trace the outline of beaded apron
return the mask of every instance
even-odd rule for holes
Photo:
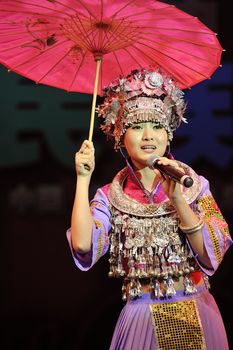
[[[127,294],[132,299],[136,298],[141,296],[141,284],[146,282],[150,284],[152,298],[170,298],[177,293],[174,287],[174,281],[178,281],[181,276],[183,280],[185,294],[192,294],[196,292],[195,286],[189,277],[190,273],[196,270],[200,270],[191,254],[183,233],[179,230],[178,225],[179,221],[175,209],[168,199],[158,204],[142,204],[125,194],[123,190],[123,184],[128,175],[128,168],[124,168],[115,177],[109,189],[108,195],[110,203],[112,232],[110,234],[110,266],[109,277],[125,277],[122,288],[123,300],[127,300]],[[188,205],[194,202],[201,190],[201,182],[199,177],[193,170],[183,163],[179,163],[194,180],[194,185],[190,188],[185,190],[184,195]],[[129,284],[129,290],[126,289]]]

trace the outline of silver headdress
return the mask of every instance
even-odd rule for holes
[[[160,69],[155,71],[143,69],[133,71],[126,77],[120,77],[104,89],[105,98],[103,104],[98,106],[98,115],[104,117],[104,124],[101,125],[101,128],[108,137],[115,139],[115,148],[118,149],[122,141],[122,137],[129,126],[135,123],[141,122],[154,121],[158,122],[167,131],[169,140],[173,139],[173,131],[176,130],[182,121],[187,122],[183,116],[185,108],[185,103],[183,97],[184,93],[178,88],[174,80]]]

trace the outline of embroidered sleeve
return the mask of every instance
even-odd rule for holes
[[[221,262],[225,253],[232,243],[227,224],[209,189],[209,184],[206,179],[202,178],[203,182],[203,190],[201,195],[197,203],[197,209],[200,215],[203,219],[205,224],[202,230],[205,247],[213,268],[214,269],[210,270],[203,268],[203,269],[208,275],[212,275],[216,270]]]
[[[107,252],[109,245],[109,240],[108,233],[111,227],[110,222],[110,213],[108,207],[109,205],[107,197],[101,189],[99,189],[90,204],[90,207],[94,222],[92,233],[92,247],[90,252],[83,254],[78,253],[72,248],[71,239],[71,228],[67,232],[67,236],[70,247],[74,261],[78,268],[84,271],[89,270],[99,259],[102,256]]]

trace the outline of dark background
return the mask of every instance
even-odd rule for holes
[[[0,220],[1,258],[0,291],[1,309],[0,316],[2,324],[1,349],[39,350],[108,349],[115,323],[121,308],[121,281],[107,278],[108,256],[104,257],[87,273],[80,272],[74,265],[65,236],[65,232],[69,225],[75,187],[74,154],[87,134],[91,101],[90,95],[67,93],[51,87],[39,86],[13,73],[8,74],[5,68],[0,66],[1,101],[0,106],[0,163],[1,171]],[[230,1],[201,1],[167,1],[198,17],[216,32],[222,45],[225,50],[222,61],[223,68],[219,68],[211,81],[200,84],[187,93],[189,102],[187,113],[189,124],[181,127],[176,136],[172,148],[175,157],[187,162],[199,173],[207,177],[211,183],[211,189],[232,231],[232,200],[233,194],[232,175],[232,106],[233,66],[232,13],[229,8]],[[232,316],[233,308],[233,294],[232,271],[233,253],[231,248],[217,272],[211,279],[211,291],[217,301],[223,317],[231,346],[233,348]],[[96,168],[91,187],[91,196],[97,188],[110,181],[116,172],[124,166],[121,156],[113,151],[112,146],[101,133],[97,120],[94,139],[97,154]],[[206,111],[206,105],[215,107]]]

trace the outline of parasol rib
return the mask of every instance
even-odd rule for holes
[[[122,75],[124,74],[123,70],[117,56],[115,52],[114,51],[112,52],[115,58],[117,63]]]
[[[81,28],[77,26],[77,24],[72,17],[72,19],[71,19],[75,27],[80,31],[80,35],[84,36],[81,38],[83,39],[81,45],[85,47],[87,49],[89,49],[92,45],[92,43],[89,38],[86,30],[84,27],[82,22],[80,18],[79,17],[78,15],[77,18],[81,26]],[[73,41],[75,42],[75,37],[76,39],[75,35],[74,38],[71,32],[71,36],[73,37]],[[88,44],[89,45],[86,45],[85,40],[87,40]],[[66,30],[69,31],[69,28],[66,27]]]
[[[190,33],[196,33],[206,35],[211,35],[215,37],[216,35],[215,33],[211,33],[202,31],[201,32],[196,30],[182,29],[171,27],[164,27],[156,26],[152,27],[146,26],[140,26],[141,29],[147,28],[148,29],[158,29],[168,31],[166,30],[174,31]]]
[[[82,59],[77,69],[70,85],[69,86],[68,90],[66,91],[70,92],[75,81],[80,70],[85,58],[87,54],[87,53],[86,51],[83,55]]]
[[[158,8],[156,9],[144,10],[140,12],[134,12],[131,14],[123,17],[126,19],[130,18],[131,17],[137,16],[141,16],[147,13],[150,14],[154,11],[155,13],[156,11],[156,14],[161,11],[163,11],[163,10],[168,8],[172,8],[174,6],[168,5],[168,6],[158,9]],[[115,14],[111,17],[115,18],[116,17]],[[125,6],[121,9],[123,9],[127,6]],[[119,12],[121,11],[117,11],[117,15]]]
[[[158,66],[164,67],[163,66],[163,62],[160,62],[161,60],[157,58],[156,59],[156,60],[152,57],[148,55],[148,54],[144,52],[139,48],[135,47],[135,45],[132,46],[137,50],[141,52],[139,53],[143,53],[144,56],[142,57],[146,56],[151,62],[152,63],[157,65]],[[181,77],[177,72],[169,70],[166,66],[165,70],[169,72],[171,75],[172,76],[178,81],[183,81],[181,80],[186,78],[182,75]]]
[[[164,56],[165,56],[173,61],[175,61],[178,65],[183,66],[191,70],[201,76],[205,78],[209,78],[209,75],[206,75],[202,73],[201,72],[194,69],[188,65],[183,62],[183,61],[181,62],[173,57],[161,52],[157,50],[152,48],[152,50],[156,51],[163,55]],[[143,44],[143,46],[147,46],[147,47],[151,48],[150,46]]]
[[[169,56],[164,54],[164,56],[165,56],[169,59],[176,62],[180,67],[185,67],[191,70],[199,75],[203,80],[203,76],[205,78],[209,78],[209,76],[205,75],[202,73],[198,71],[191,68],[182,62],[176,60]],[[188,81],[185,79],[185,75],[179,75],[177,71],[177,69],[175,69],[169,71],[165,66],[165,70],[167,70],[171,75],[175,77],[177,81],[181,82],[184,80]],[[162,68],[163,66],[163,61],[160,60],[162,59],[158,59],[158,56],[156,56],[155,52],[153,53],[156,57],[156,58],[155,62],[161,66]],[[152,57],[148,56],[149,57],[153,60],[154,60]]]
[[[202,73],[194,69],[183,62],[183,61],[181,62],[173,57],[168,55],[169,54],[167,54],[152,47],[144,43],[141,43],[142,46],[145,46],[151,49],[153,50],[151,51],[155,51],[158,52],[162,55],[168,57],[170,59],[171,59],[180,65],[184,66],[189,69],[205,78],[209,78],[209,76],[205,75]],[[133,46],[135,47],[134,44]]]
[[[68,51],[51,67],[49,69],[45,74],[36,81],[37,84],[41,83],[41,82],[53,69],[59,65],[62,60],[70,54],[71,50]]]
[[[138,67],[143,68],[142,66],[136,59],[128,50],[127,48],[123,48],[123,50],[127,52],[127,54],[131,57],[133,61],[135,61],[138,66]]]
[[[171,46],[170,46],[167,44],[165,44],[161,42],[157,42],[147,38],[147,42],[150,42],[166,48],[170,48],[171,49],[188,55],[189,56],[199,59],[202,59],[200,60],[208,62],[210,61],[204,58],[202,58],[191,53],[186,54],[188,53],[187,52],[183,50],[177,48],[177,47],[175,48]],[[137,43],[137,44],[141,44],[140,39]],[[160,52],[162,53],[163,52],[158,49],[156,50]],[[219,49],[219,51],[223,51],[221,50]],[[144,39],[143,36],[142,39]],[[198,44],[195,45],[198,46]]]
[[[65,11],[57,10],[57,9],[53,7],[53,8],[41,5],[37,3],[36,4],[31,2],[21,1],[16,0],[12,1],[12,2],[13,7],[15,3],[17,3],[21,5],[28,5],[36,8],[43,9],[51,11],[56,12],[63,15],[65,14],[67,17],[67,15],[68,14],[63,12]],[[73,11],[73,12],[77,13],[77,11],[73,8],[69,6],[65,5],[65,4],[55,0],[54,2],[58,3],[63,6],[63,7]],[[36,13],[33,9],[34,14],[39,15],[46,16],[46,14],[40,13]],[[10,2],[9,1],[6,3],[11,4],[11,2]],[[11,10],[9,10],[9,12],[14,12]],[[25,9],[23,12],[24,13],[26,13]],[[57,17],[53,15],[52,15],[52,17]],[[68,15],[68,16],[72,16],[70,15]],[[50,17],[50,12],[49,15]],[[21,12],[22,14],[22,11]]]
[[[153,17],[149,16],[151,17],[146,18],[143,22],[150,22],[150,21],[154,22],[158,20],[160,21],[167,20],[165,21],[170,20],[171,22],[171,18],[169,17],[163,17],[157,16],[158,11],[156,9],[156,15]],[[197,17],[183,18],[183,16],[181,17],[174,17],[173,16],[172,21],[181,21],[185,22],[188,21],[198,20],[198,18]],[[132,14],[122,17],[122,18],[126,19],[133,18],[133,17],[138,15],[140,13],[132,13]],[[139,17],[139,19],[134,19],[131,21],[129,22],[134,23],[136,21],[142,23],[142,21]],[[144,13],[147,13],[149,11],[144,11]]]
[[[78,0],[74,0],[76,1],[84,7],[82,8],[86,8],[85,9],[89,14],[89,15],[97,20],[97,18],[90,10],[83,2],[84,1]],[[55,1],[56,3],[56,0]]]
[[[112,35],[112,40],[115,40],[114,34],[117,33],[118,30],[121,25],[123,25],[124,19],[125,18],[120,18],[122,19],[118,22],[117,26],[114,27],[114,30],[112,30],[112,25],[114,22],[112,18],[111,21],[109,24],[108,29],[104,32],[105,34],[106,42],[105,44],[103,40],[103,50],[105,50],[107,45],[111,43],[110,38],[108,35],[109,32],[111,37]]]
[[[186,39],[182,39],[179,37],[178,37],[174,39],[178,42],[189,43],[192,45],[201,46],[199,47],[204,47],[212,49],[215,49],[216,51],[216,47],[215,47],[211,45],[211,46],[207,44],[204,43],[191,41]],[[160,39],[161,38],[163,37],[165,39],[170,39],[167,35],[163,34],[159,34]],[[142,33],[145,34],[149,34],[154,35],[153,33]],[[221,47],[219,44],[219,49],[221,49]],[[145,39],[148,40],[148,38]]]
[[[117,14],[123,11],[121,10],[123,10],[130,5],[135,2],[135,0],[131,0],[127,3],[113,14],[112,13],[112,18],[115,18]]]
[[[216,50],[216,47],[212,46],[214,45],[210,45],[203,43],[194,43],[193,41],[182,39],[179,37],[177,37],[177,42],[184,42],[189,43],[193,45],[194,44],[199,46],[211,48]],[[114,42],[115,38],[113,36],[112,42],[116,45],[112,47],[111,48],[111,43],[109,40],[108,45],[109,52],[110,51],[114,49],[118,48],[117,44]],[[139,36],[140,33],[141,35],[141,31],[138,31],[138,34],[136,31],[132,32],[135,38]],[[163,34],[160,35],[167,40],[168,39],[170,38]],[[142,33],[145,35],[149,34],[154,35],[154,33],[151,33],[146,32]],[[145,36],[145,40],[147,41],[151,40],[146,37]],[[131,38],[131,42],[128,44],[132,44],[131,43],[134,38]],[[120,35],[120,32],[117,32],[116,35]],[[135,29],[140,29],[142,28],[135,27]],[[124,38],[126,36],[124,32],[123,31]],[[120,37],[119,40],[120,42]]]
[[[97,49],[99,52],[102,48],[103,38],[103,30],[100,29],[99,32]],[[101,0],[101,10],[100,21],[102,24],[103,20],[103,0]]]
[[[69,6],[64,4],[64,3],[57,0],[54,0],[53,3],[56,3],[64,7],[65,8],[69,9],[76,13],[80,12],[78,11],[72,7]],[[89,10],[84,6],[83,6],[87,11],[87,12],[93,16],[93,14],[91,14]],[[82,15],[86,17],[88,17],[84,15],[84,14]]]
[[[132,0],[130,1],[117,11],[112,15],[113,18],[123,10],[134,2],[136,1],[134,0]],[[166,9],[172,6],[170,5],[165,4],[168,5],[163,7],[164,8],[159,9],[155,9],[156,13],[157,12],[163,9]],[[148,12],[149,14],[149,10],[141,12],[142,13],[146,13]]]
[[[118,27],[115,31],[110,33],[110,34],[112,38],[108,37],[106,32],[107,41],[108,39],[107,46],[105,45],[104,49],[109,52],[116,50],[123,47],[126,46],[129,46],[132,42],[133,38],[127,34],[125,33],[124,28],[119,28],[122,30],[118,30]],[[122,39],[124,40],[124,46],[122,44],[121,38]],[[137,36],[137,33],[136,32],[133,34]],[[127,41],[127,39],[128,40],[128,44]],[[130,34],[132,33],[131,31]],[[126,44],[127,42],[127,45]]]
[[[90,51],[96,51],[96,48],[94,42],[95,44],[95,40],[97,36],[97,32],[95,32],[95,26],[92,18],[90,18],[90,22],[91,24],[89,32],[89,35],[88,33],[86,34],[92,37],[92,41],[90,45]]]

